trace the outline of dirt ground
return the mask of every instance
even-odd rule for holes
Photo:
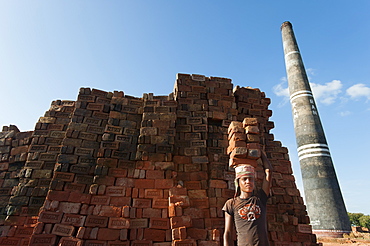
[[[318,238],[318,243],[322,243],[323,246],[366,246],[364,245],[370,246],[370,239],[356,238],[339,238],[341,239]]]
[[[322,246],[366,246],[364,245],[370,246],[370,233],[368,229],[367,228],[353,227],[351,233],[347,234],[343,234],[343,238],[331,238],[319,237],[317,238],[317,242],[322,244]]]

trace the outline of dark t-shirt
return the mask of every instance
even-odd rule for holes
[[[238,197],[234,199],[229,199],[225,204],[222,210],[233,216],[237,233],[238,246],[269,246],[267,231],[266,214],[266,206],[268,197],[263,190],[259,190],[256,195],[252,195],[251,197],[246,199],[242,199]]]

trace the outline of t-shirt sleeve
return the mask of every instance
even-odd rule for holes
[[[232,202],[233,199],[230,199],[226,201],[222,209],[222,210],[226,212],[230,215],[233,215]]]

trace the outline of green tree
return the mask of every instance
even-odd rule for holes
[[[351,225],[356,226],[361,226],[360,220],[359,219],[363,216],[365,215],[361,213],[348,213],[349,218],[351,223]]]
[[[370,229],[370,216],[368,215],[364,215],[359,218],[360,226],[365,227],[369,229]]]

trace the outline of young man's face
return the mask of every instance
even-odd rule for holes
[[[254,177],[248,176],[244,176],[239,179],[239,185],[242,192],[246,192],[248,193],[253,192],[254,186]]]

